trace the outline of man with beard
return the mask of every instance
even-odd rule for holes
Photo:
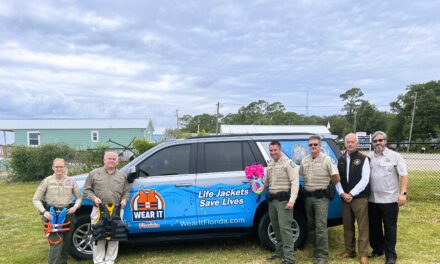
[[[403,158],[400,154],[387,148],[387,136],[383,131],[378,131],[373,134],[372,138],[374,150],[370,155],[371,162],[370,164],[371,170],[370,183],[371,191],[369,199],[369,216],[370,244],[373,250],[369,257],[376,257],[385,254],[386,258],[386,264],[395,264],[397,256],[395,248],[396,244],[397,227],[397,223],[399,207],[406,204],[408,177],[407,167]],[[399,191],[399,178],[401,182]]]

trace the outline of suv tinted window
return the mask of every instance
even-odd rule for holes
[[[217,143],[205,143],[205,164],[206,172],[215,172],[234,171],[243,170],[243,163],[241,142],[219,142]]]
[[[148,173],[148,176],[172,175],[181,174],[189,174],[190,162],[190,145],[177,145],[159,151],[155,153],[140,164],[139,166],[141,173]]]
[[[251,165],[256,163],[255,157],[248,142],[218,142],[214,143],[205,143],[205,164],[206,172],[216,172],[235,171],[244,170],[245,166]]]
[[[255,157],[248,142],[244,142],[242,143],[243,149],[243,157],[244,167],[251,165],[253,165],[257,162]]]

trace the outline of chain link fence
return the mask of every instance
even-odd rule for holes
[[[396,144],[394,149],[401,154],[406,161],[409,173],[408,194],[408,199],[413,200],[425,201],[428,200],[435,200],[440,201],[440,143],[433,144],[431,143],[409,143],[405,142],[402,144]],[[394,147],[393,143],[389,144],[390,148]]]
[[[388,148],[394,150],[402,155],[406,162],[409,174],[408,193],[408,199],[422,201],[440,201],[440,143],[432,143],[434,142],[422,143],[396,142],[388,142]],[[362,151],[367,155],[369,151]]]

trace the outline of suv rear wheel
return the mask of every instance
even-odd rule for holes
[[[260,241],[262,245],[270,250],[275,250],[276,241],[271,222],[269,216],[268,212],[266,212],[261,219],[258,226],[258,234]],[[305,242],[307,234],[307,222],[305,217],[303,213],[299,211],[294,211],[294,219],[292,225],[293,231],[293,235],[295,246],[295,248],[302,248]]]

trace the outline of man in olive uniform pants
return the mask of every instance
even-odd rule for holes
[[[355,226],[355,219],[358,225],[358,251],[360,259],[360,263],[364,264],[368,263],[369,234],[368,213],[369,184],[370,170],[369,158],[358,151],[358,140],[356,134],[350,133],[344,138],[344,144],[346,152],[338,159],[338,170],[340,174],[341,180],[336,186],[338,193],[342,199],[343,219],[345,250],[341,255],[342,258],[355,257],[356,253]]]
[[[328,255],[328,242],[327,219],[330,194],[329,187],[331,183],[336,184],[339,180],[339,174],[337,169],[330,156],[321,153],[321,138],[317,135],[309,137],[308,142],[311,154],[302,160],[299,174],[304,177],[304,186],[305,206],[308,223],[308,227],[309,231],[308,235],[314,246],[313,254],[314,258],[314,263],[322,264],[327,263]]]
[[[71,235],[75,220],[75,211],[81,206],[82,198],[78,185],[74,180],[66,175],[65,161],[62,159],[54,159],[52,167],[54,174],[45,178],[40,184],[33,197],[33,203],[35,207],[43,216],[43,221],[47,222],[53,219],[53,217],[48,210],[52,207],[56,210],[61,210],[70,206],[74,196],[76,200],[74,205],[67,210],[67,214],[65,222],[71,221],[70,230],[71,231],[54,233],[49,233],[48,240],[53,241],[61,240],[61,242],[57,244],[51,243],[48,255],[48,264],[63,264],[67,263],[69,247],[71,242]]]
[[[129,189],[130,187],[127,181],[127,176],[116,168],[119,162],[117,152],[106,152],[104,156],[104,167],[98,168],[90,172],[84,184],[84,194],[85,198],[93,202],[95,206],[93,208],[91,214],[91,220],[93,224],[98,219],[98,205],[101,203],[121,204],[121,219],[123,216],[123,209],[129,200]],[[119,241],[114,241],[100,240],[92,245],[93,257],[94,264],[102,263],[109,264],[113,264],[117,257]]]
[[[267,169],[267,176],[265,180],[265,185],[269,187],[269,192],[268,196],[269,204],[269,215],[275,235],[276,241],[276,254],[268,259],[271,260],[282,259],[282,264],[291,264],[296,263],[294,252],[294,245],[292,225],[293,219],[293,209],[297,197],[299,185],[298,169],[294,162],[282,154],[281,145],[277,140],[270,143],[269,149],[272,160]]]

